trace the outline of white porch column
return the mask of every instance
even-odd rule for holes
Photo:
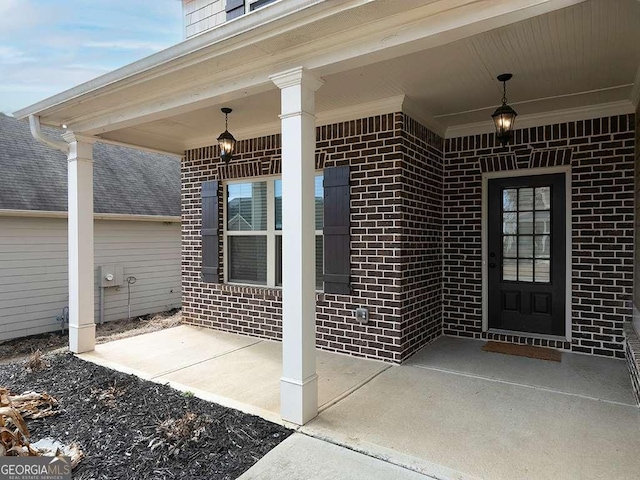
[[[318,401],[315,342],[315,200],[314,185],[315,163],[315,91],[324,83],[300,67],[269,77],[281,90],[282,170],[283,230],[283,283],[282,292],[283,342],[283,372],[281,380],[281,416],[285,420],[302,425],[317,415]]]
[[[95,345],[94,296],[94,225],[93,202],[93,146],[95,139],[78,135],[69,132],[62,135],[69,144],[68,163],[68,251],[69,297],[69,347],[72,352],[79,353],[93,350]]]

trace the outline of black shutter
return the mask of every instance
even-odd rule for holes
[[[324,225],[323,229],[324,245],[324,273],[323,277],[325,293],[340,294],[351,294],[350,281],[350,189],[349,182],[350,174],[348,166],[324,168]]]
[[[244,14],[245,12],[244,0],[227,0],[225,9],[226,13],[226,19],[227,21],[240,16]]]
[[[201,196],[202,204],[202,218],[201,222],[202,226],[201,234],[202,248],[202,277],[204,282],[211,283],[219,283],[219,253],[218,220],[218,181],[202,182]]]

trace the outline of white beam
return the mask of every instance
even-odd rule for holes
[[[93,148],[94,138],[79,136],[69,132],[62,135],[69,144],[68,163],[68,246],[69,302],[69,349],[76,354],[93,350],[95,346],[94,295],[94,239],[93,194]]]
[[[282,319],[283,327],[283,372],[281,380],[281,416],[285,420],[301,426],[316,416],[318,409],[318,378],[316,372],[315,325],[315,202],[314,184],[315,164],[315,91],[322,85],[322,81],[314,77],[301,67],[270,76],[271,80],[281,89],[282,155],[282,183],[283,215],[283,259]]]

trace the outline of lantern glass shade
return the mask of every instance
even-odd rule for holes
[[[235,148],[236,141],[232,134],[226,130],[217,138],[220,148],[220,152],[222,160],[227,164],[233,159],[233,155]]]
[[[497,138],[503,145],[509,142],[513,134],[513,128],[517,114],[510,106],[504,104],[496,109],[492,116],[495,124]]]

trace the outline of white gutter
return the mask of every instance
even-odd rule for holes
[[[50,138],[43,134],[41,130],[40,117],[37,115],[29,115],[29,119],[30,129],[32,136],[37,140],[53,148],[61,151],[68,155],[69,152],[69,145],[67,142]]]
[[[181,216],[175,216],[150,215],[134,214],[102,213],[94,213],[94,220],[129,221],[144,221],[153,222],[176,223],[181,222]],[[0,209],[0,217],[54,218],[66,219],[69,214],[65,211],[26,210]]]

